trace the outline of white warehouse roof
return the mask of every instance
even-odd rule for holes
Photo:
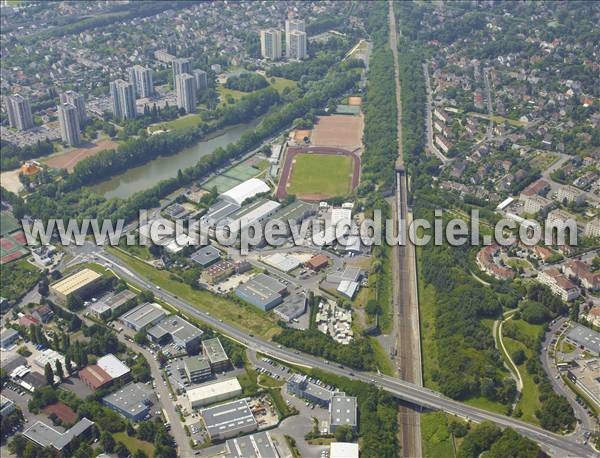
[[[243,182],[222,194],[222,197],[226,200],[241,206],[244,201],[257,195],[262,193],[269,192],[270,190],[269,186],[261,180],[256,178],[252,178],[244,182]]]
[[[112,354],[108,354],[98,359],[96,364],[101,368],[114,379],[120,378],[122,376],[130,372],[130,369],[122,362],[118,358]]]
[[[330,458],[359,458],[359,448],[358,444],[353,443],[341,442],[332,442],[330,445]]]
[[[236,378],[233,378],[204,385],[194,389],[188,390],[187,395],[190,403],[193,405],[197,403],[209,403],[214,399],[224,399],[236,396],[242,392],[242,389],[240,384]]]

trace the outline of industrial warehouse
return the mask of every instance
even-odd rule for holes
[[[119,413],[126,418],[136,421],[142,420],[148,416],[151,407],[154,403],[153,399],[154,395],[153,390],[148,386],[142,383],[130,383],[117,391],[107,396],[102,399],[103,404]]]
[[[199,352],[200,348],[200,340],[203,333],[201,330],[182,318],[176,315],[171,315],[165,317],[147,331],[148,338],[153,342],[162,345],[172,341],[176,346],[190,354],[195,354]]]
[[[240,285],[236,290],[236,295],[241,299],[265,311],[268,311],[283,302],[283,295],[287,293],[287,286],[273,278],[261,273],[256,275],[250,280],[244,284]]]
[[[242,392],[242,388],[236,377],[204,385],[187,391],[188,400],[189,400],[191,408],[194,409],[239,396]]]
[[[139,331],[148,326],[156,324],[166,316],[165,310],[159,305],[155,303],[144,303],[123,314],[119,319],[123,324],[129,328]]]
[[[71,296],[78,296],[81,298],[85,298],[93,293],[102,278],[102,275],[88,268],[85,268],[49,286],[53,294],[62,301],[66,303]]]
[[[257,422],[250,408],[246,399],[241,399],[201,410],[200,412],[211,440],[223,440],[246,433],[255,431],[258,427]]]

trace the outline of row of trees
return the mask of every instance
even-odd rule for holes
[[[18,169],[22,162],[29,159],[42,157],[50,155],[54,150],[53,144],[49,140],[39,141],[36,144],[19,147],[1,138],[0,143],[2,154],[0,160],[0,170],[2,171]]]

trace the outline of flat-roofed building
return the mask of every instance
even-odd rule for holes
[[[185,358],[183,362],[185,372],[190,383],[199,383],[211,377],[212,373],[210,362],[207,357],[196,356]]]
[[[269,431],[262,431],[252,434],[227,440],[225,445],[226,451],[222,458],[280,458],[280,454],[274,444]]]
[[[0,348],[7,349],[13,346],[13,344],[17,341],[19,337],[19,332],[11,328],[7,329],[3,328],[0,331]]]
[[[200,347],[200,339],[203,333],[201,330],[184,319],[176,315],[166,316],[154,326],[149,329],[147,333],[150,340],[162,345],[171,341],[183,349],[189,354],[198,354]]]
[[[327,267],[329,263],[329,259],[326,255],[322,254],[318,254],[314,256],[306,263],[306,266],[310,269],[314,271],[318,271],[322,269]]]
[[[211,440],[223,440],[254,431],[258,428],[257,422],[246,400],[242,399],[200,410],[200,412],[209,436]]]
[[[229,261],[225,260],[221,260],[211,265],[203,270],[201,274],[201,281],[207,284],[212,285],[216,284],[232,275],[235,271],[234,264]]]
[[[187,391],[187,396],[192,408],[197,408],[223,401],[241,395],[242,391],[241,386],[236,377],[203,385],[199,387]]]
[[[205,268],[219,261],[220,257],[220,251],[212,245],[208,245],[199,249],[190,256],[191,260],[195,262],[201,266]]]
[[[105,320],[112,318],[113,312],[130,300],[134,299],[137,296],[130,290],[127,289],[115,294],[111,294],[90,305],[88,311],[97,318]]]
[[[35,364],[43,370],[48,362],[50,364],[53,370],[56,374],[56,362],[59,361],[62,367],[64,373],[67,375],[65,364],[65,357],[61,354],[52,349],[47,348],[40,351],[34,359]]]
[[[136,421],[142,420],[149,413],[152,402],[151,397],[153,392],[151,388],[142,383],[130,383],[120,389],[116,392],[104,397],[102,400],[103,404],[127,418]]]
[[[144,303],[127,312],[120,317],[120,321],[126,326],[137,331],[139,331],[144,328],[155,324],[162,320],[166,315],[166,313],[162,307],[155,303]]]
[[[287,291],[287,286],[276,279],[260,272],[245,283],[236,288],[235,293],[241,299],[265,311],[270,310],[283,302],[283,296]]]
[[[16,410],[15,403],[11,400],[2,395],[0,395],[0,417],[4,417]]]
[[[329,458],[359,458],[359,446],[357,443],[337,442],[332,442],[330,445],[330,451]]]
[[[322,407],[327,407],[329,404],[333,396],[334,392],[326,388],[311,382],[306,375],[294,374],[287,382],[286,386],[288,393],[304,398]]]
[[[214,372],[220,372],[228,370],[230,366],[230,361],[218,337],[202,341],[202,350],[205,357],[207,357]]]
[[[88,268],[85,268],[69,276],[58,281],[50,286],[50,290],[61,300],[66,302],[70,297],[75,295],[84,298],[94,291],[102,278],[102,275]]]
[[[596,356],[600,356],[600,333],[582,325],[578,324],[566,333],[566,339],[578,346],[582,347],[589,352]]]
[[[39,420],[23,432],[23,436],[30,440],[42,448],[50,447],[62,454],[63,449],[69,445],[75,438],[79,438],[85,435],[95,423],[84,417],[72,427],[64,432],[60,432],[53,427],[46,424]]]
[[[349,426],[353,431],[357,431],[357,397],[347,396],[343,393],[335,393],[331,399],[329,407],[329,432],[333,434],[339,426]]]

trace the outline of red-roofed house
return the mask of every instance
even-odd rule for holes
[[[19,319],[19,325],[24,327],[28,329],[31,324],[36,325],[40,324],[40,321],[32,315],[30,314],[26,314],[28,315],[25,315]]]

